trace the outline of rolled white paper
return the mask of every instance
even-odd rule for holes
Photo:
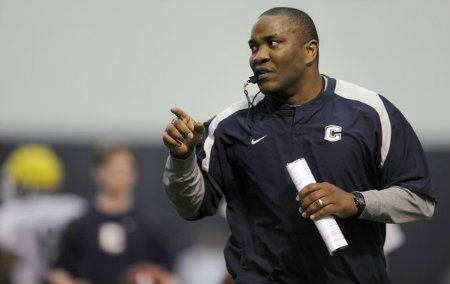
[[[333,255],[336,250],[346,248],[348,244],[339,227],[336,221],[333,216],[329,215],[314,222],[317,228],[325,243],[330,254]],[[293,162],[287,164],[287,169],[296,187],[299,192],[306,186],[312,183],[317,183],[305,159],[301,158]]]

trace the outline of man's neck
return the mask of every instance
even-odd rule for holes
[[[324,85],[324,80],[318,72],[312,79],[305,79],[300,86],[300,87],[295,94],[291,96],[287,99],[286,103],[290,105],[302,105],[312,100],[318,96],[323,91]]]
[[[95,202],[97,209],[104,213],[113,215],[118,214],[124,213],[130,210],[132,206],[133,202],[133,198],[128,194],[113,194],[105,192],[102,192],[97,195]]]

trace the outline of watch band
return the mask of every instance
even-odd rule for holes
[[[354,217],[358,218],[361,214],[365,208],[366,206],[365,200],[363,195],[359,192],[356,191],[351,193],[354,195],[354,201],[355,205],[357,208],[357,212],[355,216]]]

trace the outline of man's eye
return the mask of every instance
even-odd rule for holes
[[[249,47],[253,54],[254,53],[257,51],[257,46],[255,45],[249,45]]]
[[[279,43],[279,42],[274,40],[270,40],[269,42],[269,46],[274,47],[278,45]]]

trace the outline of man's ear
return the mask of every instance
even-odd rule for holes
[[[316,61],[318,61],[319,49],[319,45],[318,41],[313,39],[306,43],[305,42],[306,56],[305,61],[308,66],[313,64]]]

